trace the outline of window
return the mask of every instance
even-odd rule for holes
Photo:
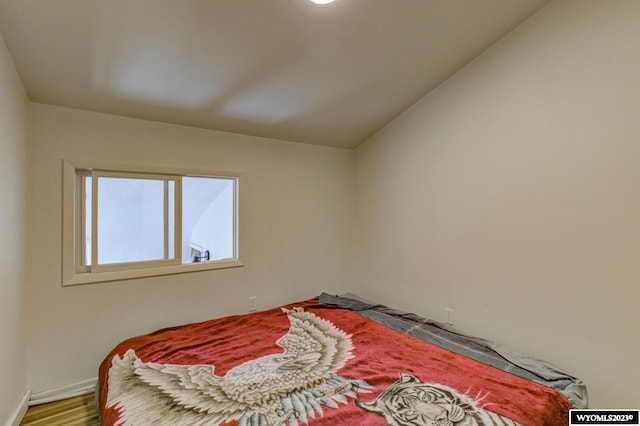
[[[108,166],[78,166],[65,161],[64,170],[63,284],[67,285],[141,277],[237,266],[241,266],[238,255],[240,174],[205,172],[182,172],[146,170]]]

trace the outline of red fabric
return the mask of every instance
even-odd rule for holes
[[[366,380],[374,388],[372,393],[360,393],[357,398],[364,402],[371,401],[390,385],[398,380],[400,372],[413,374],[424,382],[444,384],[481,401],[478,405],[525,425],[566,425],[571,404],[561,394],[550,388],[521,378],[393,330],[350,311],[320,304],[315,299],[289,305],[301,307],[332,323],[337,327],[352,336],[354,358],[336,373],[346,378]],[[115,348],[102,363],[99,370],[99,406],[103,425],[112,425],[118,420],[117,410],[106,408],[108,371],[113,357],[117,354],[121,356],[132,347],[142,361],[175,364],[210,364],[215,366],[215,375],[222,376],[230,369],[247,361],[269,354],[282,353],[283,349],[275,344],[288,331],[290,324],[286,315],[278,308],[263,312],[222,318],[199,323],[165,329],[124,341]],[[385,425],[384,418],[356,407],[350,397],[348,405],[341,404],[339,409],[325,408],[323,417],[310,420],[310,426],[322,424],[332,425],[351,424]]]

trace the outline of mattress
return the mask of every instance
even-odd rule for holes
[[[413,315],[353,298],[324,295],[261,312],[213,319],[208,321],[167,328],[129,339],[117,345],[99,366],[98,404],[102,425],[414,425],[563,425],[568,423],[568,409],[587,402],[584,385],[561,370],[544,363],[505,350],[504,354],[515,357],[510,361],[488,343]],[[539,367],[552,377],[545,384]]]

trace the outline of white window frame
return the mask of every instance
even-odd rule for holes
[[[173,169],[146,166],[117,164],[100,162],[63,160],[63,193],[62,286],[103,282],[200,271],[244,266],[240,258],[241,215],[242,181],[243,173],[213,170]],[[181,191],[181,177],[189,176],[231,178],[235,179],[234,228],[234,258],[185,264],[181,264],[181,241],[182,221],[181,203],[175,202],[174,221],[175,219],[174,258],[146,261],[101,265],[97,264],[97,238],[92,238],[92,266],[85,266],[83,245],[84,207],[80,173],[101,177],[121,177],[169,180],[175,181],[177,194]],[[97,210],[97,179],[92,179],[93,211]],[[94,219],[92,235],[97,235],[97,225]]]

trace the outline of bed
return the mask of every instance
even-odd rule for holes
[[[323,293],[319,297],[261,312],[214,319],[208,321],[168,328],[123,341],[110,352],[99,367],[97,402],[103,425],[356,425],[567,425],[569,408],[587,408],[587,391],[582,381],[552,364],[517,353],[490,341],[466,335],[446,325],[364,300],[352,295],[336,296]]]

